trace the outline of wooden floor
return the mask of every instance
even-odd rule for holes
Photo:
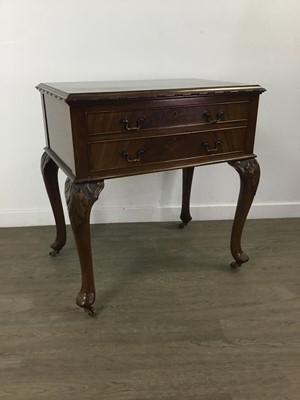
[[[92,226],[93,247],[97,292],[96,307],[98,311],[96,318],[90,317],[74,304],[80,284],[80,269],[71,232],[66,247],[57,258],[47,256],[48,246],[54,235],[54,227],[12,228],[0,229],[0,400],[31,400],[55,399],[152,400],[300,400],[300,219],[282,220],[248,220],[244,234],[244,248],[251,260],[236,273],[229,268],[231,257],[228,246],[231,221],[193,222],[184,230],[177,229],[176,223],[152,223],[97,225]]]

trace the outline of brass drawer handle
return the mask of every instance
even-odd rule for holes
[[[207,153],[217,152],[218,148],[218,145],[219,147],[222,143],[222,141],[223,140],[219,139],[215,142],[215,147],[213,148],[206,142],[202,142],[201,144],[204,148]]]
[[[222,121],[224,117],[224,113],[223,110],[220,109],[217,113],[216,119],[214,120],[213,120],[209,111],[208,110],[204,110],[203,115],[204,120],[209,123],[213,124],[218,123]]]
[[[124,116],[125,117],[122,117],[120,121],[124,126],[127,131],[134,131],[139,130],[142,126],[146,118],[145,116],[142,116],[138,118],[136,122],[136,126],[130,126],[129,123],[128,118]]]
[[[124,151],[120,153],[121,157],[126,159],[129,163],[133,163],[140,162],[142,158],[142,157],[145,153],[145,149],[143,148],[139,150],[138,149],[137,154],[136,152],[137,158],[129,158],[129,155],[127,151]]]

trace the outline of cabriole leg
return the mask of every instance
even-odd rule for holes
[[[81,267],[82,283],[81,289],[77,297],[76,302],[78,306],[82,307],[91,314],[93,314],[93,305],[96,298],[94,281],[92,257],[90,233],[90,214],[92,206],[98,198],[100,193],[104,187],[104,181],[93,182],[89,183],[73,183],[68,177],[65,186],[65,192],[68,208],[70,220],[77,248]]]
[[[187,167],[182,169],[182,206],[181,211],[180,218],[183,222],[178,225],[179,228],[184,228],[192,219],[191,215],[190,214],[190,198],[192,182],[193,179],[194,167]]]
[[[52,249],[49,254],[54,257],[64,246],[66,242],[66,228],[65,221],[59,189],[58,180],[58,166],[45,151],[41,158],[41,170],[46,188],[53,212],[55,220],[56,226],[56,238],[54,242],[50,246]]]
[[[258,186],[260,175],[260,168],[256,159],[251,159],[232,161],[228,163],[239,173],[240,179],[240,191],[235,215],[232,229],[231,240],[231,252],[235,262],[231,263],[231,267],[235,268],[248,261],[249,257],[244,253],[241,247],[241,239],[242,233],[246,219]]]

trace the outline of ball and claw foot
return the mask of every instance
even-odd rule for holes
[[[92,306],[88,308],[86,307],[84,307],[84,311],[87,313],[88,313],[89,316],[94,317],[95,315],[95,310],[93,306]]]

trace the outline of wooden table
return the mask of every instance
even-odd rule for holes
[[[66,230],[57,176],[59,166],[67,175],[65,192],[71,224],[75,239],[81,266],[82,284],[76,303],[92,314],[95,294],[90,235],[90,224],[89,219],[92,206],[103,189],[105,179],[176,169],[181,168],[183,172],[183,185],[181,219],[180,227],[184,227],[192,219],[189,210],[190,196],[194,167],[227,161],[240,175],[241,187],[231,235],[231,251],[235,261],[230,265],[235,268],[249,260],[241,247],[242,231],[258,185],[260,173],[259,165],[253,153],[259,96],[265,90],[258,85],[246,85],[191,79],[175,80],[98,82],[64,83],[41,83],[37,87],[41,94],[46,137],[46,146],[41,163],[42,173],[56,222],[56,239],[51,245],[51,255],[57,254],[66,243]]]

